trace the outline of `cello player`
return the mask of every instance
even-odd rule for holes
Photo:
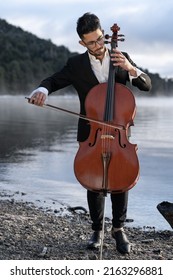
[[[42,107],[48,95],[55,91],[71,85],[75,88],[79,96],[81,114],[85,115],[85,99],[89,91],[97,84],[107,82],[109,69],[110,59],[117,68],[115,81],[124,85],[128,82],[143,91],[149,91],[151,88],[151,81],[148,75],[137,68],[135,63],[130,58],[128,54],[117,49],[111,55],[104,42],[104,37],[99,18],[95,15],[90,13],[86,13],[78,19],[76,29],[80,39],[79,42],[82,46],[86,48],[85,52],[76,56],[69,58],[62,70],[43,80],[38,87],[31,93],[29,102]],[[127,254],[130,253],[130,243],[123,228],[126,219],[128,200],[128,191],[116,194],[110,194],[112,205],[112,229],[111,233],[116,242],[116,247],[119,252],[123,254]],[[101,246],[101,241],[102,225],[104,213],[104,201],[103,194],[94,192],[87,190],[87,198],[90,215],[92,222],[92,233],[87,246],[90,249],[94,249]],[[85,141],[89,135],[89,126],[86,120],[79,119],[77,139],[80,142]]]

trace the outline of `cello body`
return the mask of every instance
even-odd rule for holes
[[[94,123],[90,123],[90,134],[87,140],[79,143],[79,148],[74,161],[74,172],[76,177],[82,186],[92,191],[117,193],[126,191],[132,188],[136,183],[139,177],[139,161],[136,153],[137,149],[137,144],[131,144],[128,140],[128,128],[133,125],[133,121],[136,111],[135,99],[131,91],[124,85],[116,83],[114,86],[114,95],[116,92],[116,99],[114,99],[113,110],[113,117],[110,121],[105,121],[105,125]],[[89,118],[93,118],[99,120],[103,120],[105,117],[105,107],[107,96],[107,90],[108,84],[104,83],[98,85],[91,89],[86,98],[85,104],[86,110],[86,114]],[[112,127],[108,127],[106,123],[121,125],[124,129],[119,129]]]
[[[79,143],[79,148],[74,161],[74,172],[80,184],[91,191],[102,192],[105,196],[107,192],[115,193],[124,192],[132,188],[136,183],[139,177],[139,161],[136,153],[137,149],[137,145],[130,143],[128,137],[129,128],[133,125],[133,120],[135,116],[136,110],[135,100],[132,92],[125,86],[119,83],[115,83],[116,69],[112,62],[110,61],[108,80],[108,82],[100,84],[91,89],[87,95],[85,102],[86,116],[91,119],[95,119],[101,123],[90,122],[90,133],[87,140]],[[118,40],[123,40],[122,35],[118,35],[119,28],[116,23],[110,28],[113,32],[113,36],[106,35],[105,38],[111,39],[111,52],[117,47]]]

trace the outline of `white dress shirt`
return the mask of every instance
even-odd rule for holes
[[[92,55],[88,52],[91,65],[91,67],[93,71],[99,82],[99,83],[103,83],[108,81],[109,70],[110,60],[110,56],[108,50],[108,48],[106,51],[103,59],[102,62],[94,56]]]

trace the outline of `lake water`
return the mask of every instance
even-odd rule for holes
[[[38,206],[48,207],[52,209],[58,209],[64,205],[77,206],[81,205],[87,208],[86,197],[86,191],[77,181],[73,172],[73,161],[78,148],[76,137],[77,118],[59,111],[55,111],[34,106],[27,103],[23,96],[0,96],[0,191],[8,193],[9,195],[15,193],[14,199],[33,202]],[[131,142],[138,145],[138,155],[140,163],[140,178],[136,186],[129,191],[129,197],[128,218],[133,219],[135,221],[127,226],[145,226],[154,227],[159,230],[172,229],[162,216],[161,216],[156,207],[160,202],[165,201],[173,202],[173,188],[172,190],[173,176],[172,168],[173,162],[173,143],[172,139],[173,133],[173,98],[161,98],[137,97],[136,100],[138,110],[135,119],[135,125],[132,129],[132,133]],[[50,96],[49,103],[69,109],[78,112],[79,108],[78,98],[74,96]],[[111,218],[111,208],[109,194],[106,199],[106,216]]]

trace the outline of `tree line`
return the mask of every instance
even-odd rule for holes
[[[64,46],[57,46],[50,41],[52,40],[47,40],[41,39],[34,35],[8,23],[4,20],[0,18],[0,94],[22,94],[30,91],[39,84],[42,79],[61,69],[69,57],[78,53],[69,52],[69,49]],[[158,73],[154,74],[149,72],[148,70],[144,70],[152,79],[152,85],[151,95],[171,95],[173,92],[173,79],[162,79]]]

